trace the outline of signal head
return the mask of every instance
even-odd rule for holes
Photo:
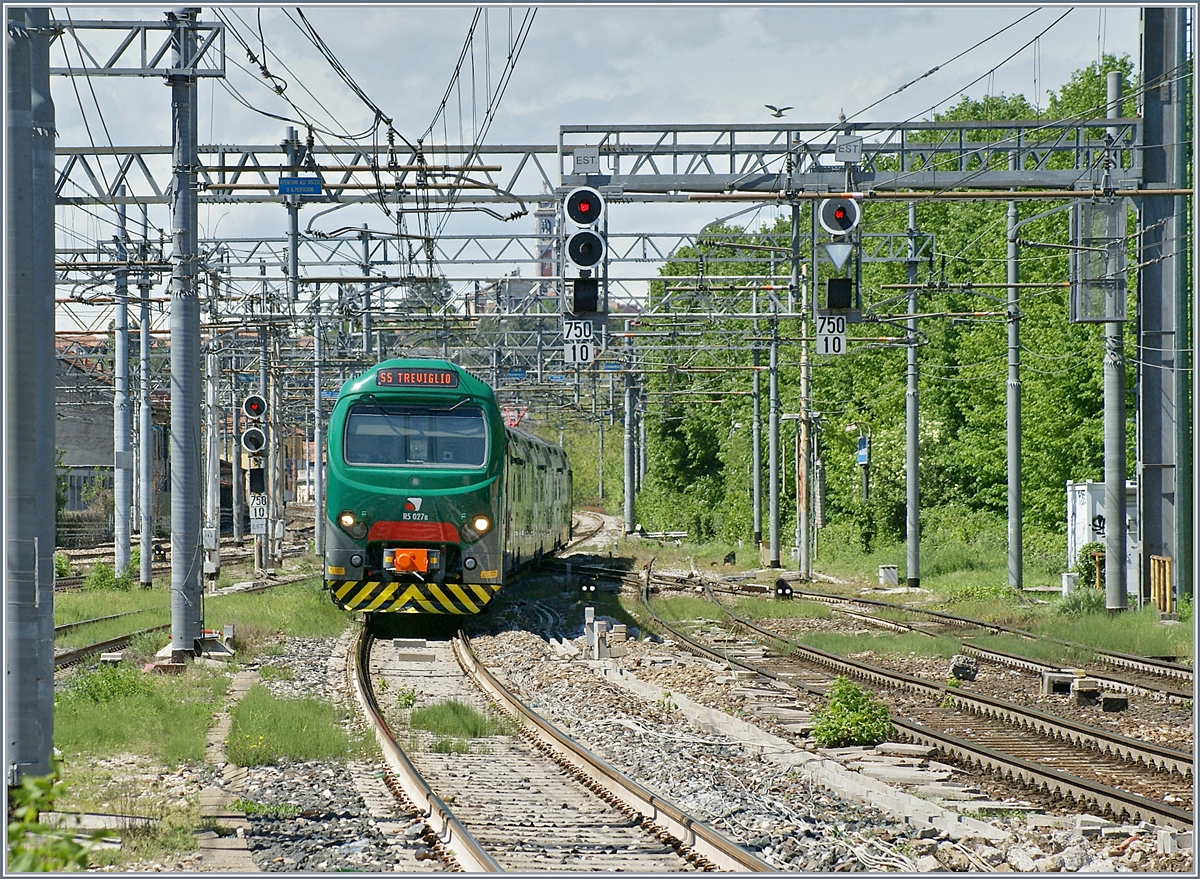
[[[602,216],[604,208],[604,200],[598,191],[591,187],[582,186],[572,190],[567,196],[564,202],[564,210],[568,218],[577,225],[586,227],[594,225]]]
[[[603,258],[605,250],[604,239],[597,233],[589,229],[585,229],[571,235],[567,242],[567,251],[569,259],[580,268],[589,269],[597,265]]]
[[[823,228],[830,233],[836,235],[845,235],[856,229],[861,217],[861,210],[859,204],[852,199],[846,198],[824,199],[819,206],[818,220]]]
[[[251,427],[242,432],[241,438],[241,446],[248,452],[252,454],[257,454],[262,452],[266,445],[266,437],[263,431],[257,427]]]
[[[258,394],[251,394],[244,399],[242,405],[242,411],[248,418],[255,419],[259,419],[264,417],[266,413],[267,407],[264,397]]]

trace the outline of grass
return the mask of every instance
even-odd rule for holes
[[[300,813],[302,807],[293,803],[262,803],[243,798],[238,798],[231,802],[229,808],[234,811],[242,812],[248,816],[259,816],[279,818],[289,818],[294,817]]]
[[[750,619],[832,619],[833,611],[829,606],[817,601],[802,599],[793,599],[789,601],[780,601],[773,598],[759,598],[741,597],[730,603],[724,598],[724,603],[737,615]]]
[[[943,636],[931,636],[918,633],[906,633],[900,634],[878,633],[849,634],[834,632],[809,632],[799,641],[804,645],[842,656],[872,651],[877,656],[890,658],[905,657],[912,655],[948,658],[959,652],[960,642],[955,638]]]
[[[467,739],[498,735],[508,735],[516,731],[513,723],[505,717],[491,710],[482,712],[467,704],[453,699],[413,710],[408,720],[412,728],[425,730],[437,736]]]
[[[281,632],[291,637],[308,638],[335,637],[352,623],[353,615],[338,608],[331,602],[318,577],[262,592],[205,597],[205,627],[220,630],[227,624],[234,624],[234,647],[242,660],[261,655]]]
[[[75,673],[56,693],[54,725],[55,744],[67,757],[69,778],[76,767],[85,768],[90,758],[130,752],[149,756],[168,766],[204,759],[204,734],[227,689],[228,678],[219,672],[196,666],[185,675],[148,675],[127,666]]]
[[[346,712],[326,702],[314,698],[284,699],[276,696],[263,686],[255,684],[234,709],[226,749],[229,760],[238,766],[277,765],[291,761],[348,759],[366,754],[367,742],[365,737],[345,730]]]

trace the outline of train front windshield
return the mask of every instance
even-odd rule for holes
[[[480,408],[462,405],[441,409],[367,402],[353,405],[347,416],[343,447],[346,464],[412,468],[435,467],[482,467],[487,461],[488,431],[483,412]]]

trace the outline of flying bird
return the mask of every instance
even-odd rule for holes
[[[777,118],[781,118],[787,110],[794,109],[790,106],[781,108],[768,104],[763,105],[768,109],[772,111],[772,115]]]

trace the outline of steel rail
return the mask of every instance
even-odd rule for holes
[[[122,635],[103,641],[93,643],[80,648],[64,651],[55,655],[55,670],[59,669],[79,662],[89,655],[99,652],[104,652],[125,647],[136,637],[140,635],[165,631],[169,631],[171,627],[169,623],[135,632]]]
[[[363,626],[360,630],[353,651],[353,666],[352,683],[360,704],[380,746],[384,758],[409,801],[422,812],[427,824],[437,839],[433,848],[444,861],[454,864],[466,872],[504,872],[503,868],[466,829],[429,785],[400,748],[382,715],[369,680],[369,653],[374,640]]]
[[[778,872],[772,866],[694,817],[643,787],[574,741],[528,707],[497,680],[476,658],[466,635],[461,630],[452,643],[459,664],[472,680],[509,715],[516,719],[522,729],[544,748],[582,775],[593,791],[612,790],[626,808],[640,814],[643,826],[649,831],[646,821],[665,832],[664,841],[675,845],[686,858],[698,857],[702,866],[705,860],[720,870],[743,872]]]
[[[1193,827],[1193,813],[1013,756],[974,743],[924,726],[918,723],[892,717],[892,723],[904,737],[936,748],[941,752],[988,771],[997,772],[1044,791],[1083,803],[1092,803],[1118,817],[1129,815],[1142,820],[1156,820],[1175,828],[1189,830]],[[765,668],[710,648],[662,620],[654,611],[649,602],[649,576],[642,584],[643,603],[654,620],[693,652],[746,670],[771,680],[780,686],[824,697],[824,689],[783,677]],[[715,601],[733,620],[741,619]],[[769,636],[790,644],[774,632]]]
[[[961,649],[964,654],[971,655],[1005,665],[1023,668],[1034,672],[1071,673],[1073,669],[1068,669],[969,642],[961,641]],[[1167,698],[1179,701],[1193,699],[1193,693],[1189,691],[1147,687],[1131,682],[1109,677],[1089,671],[1087,676],[1096,680],[1107,688],[1116,691],[1146,695],[1161,694]]]
[[[794,590],[795,595],[828,603],[841,602],[878,606],[931,616],[958,625],[972,626],[998,633],[1011,634],[1030,639],[1041,640],[1080,650],[1091,652],[1105,661],[1119,666],[1189,681],[1193,681],[1193,669],[1189,666],[1148,657],[1143,657],[1072,642],[1033,632],[956,615],[931,609],[914,607],[860,597],[849,597],[807,590]]]
[[[953,700],[955,708],[1006,722],[1051,738],[1065,741],[1076,746],[1088,747],[1154,768],[1159,768],[1185,776],[1193,776],[1192,754],[1123,736],[980,693],[968,692],[944,684],[842,657],[792,641],[732,612],[713,597],[713,602],[739,624],[765,637],[782,641],[806,660],[846,674],[889,687],[899,685],[908,690],[926,693],[941,700]]]

